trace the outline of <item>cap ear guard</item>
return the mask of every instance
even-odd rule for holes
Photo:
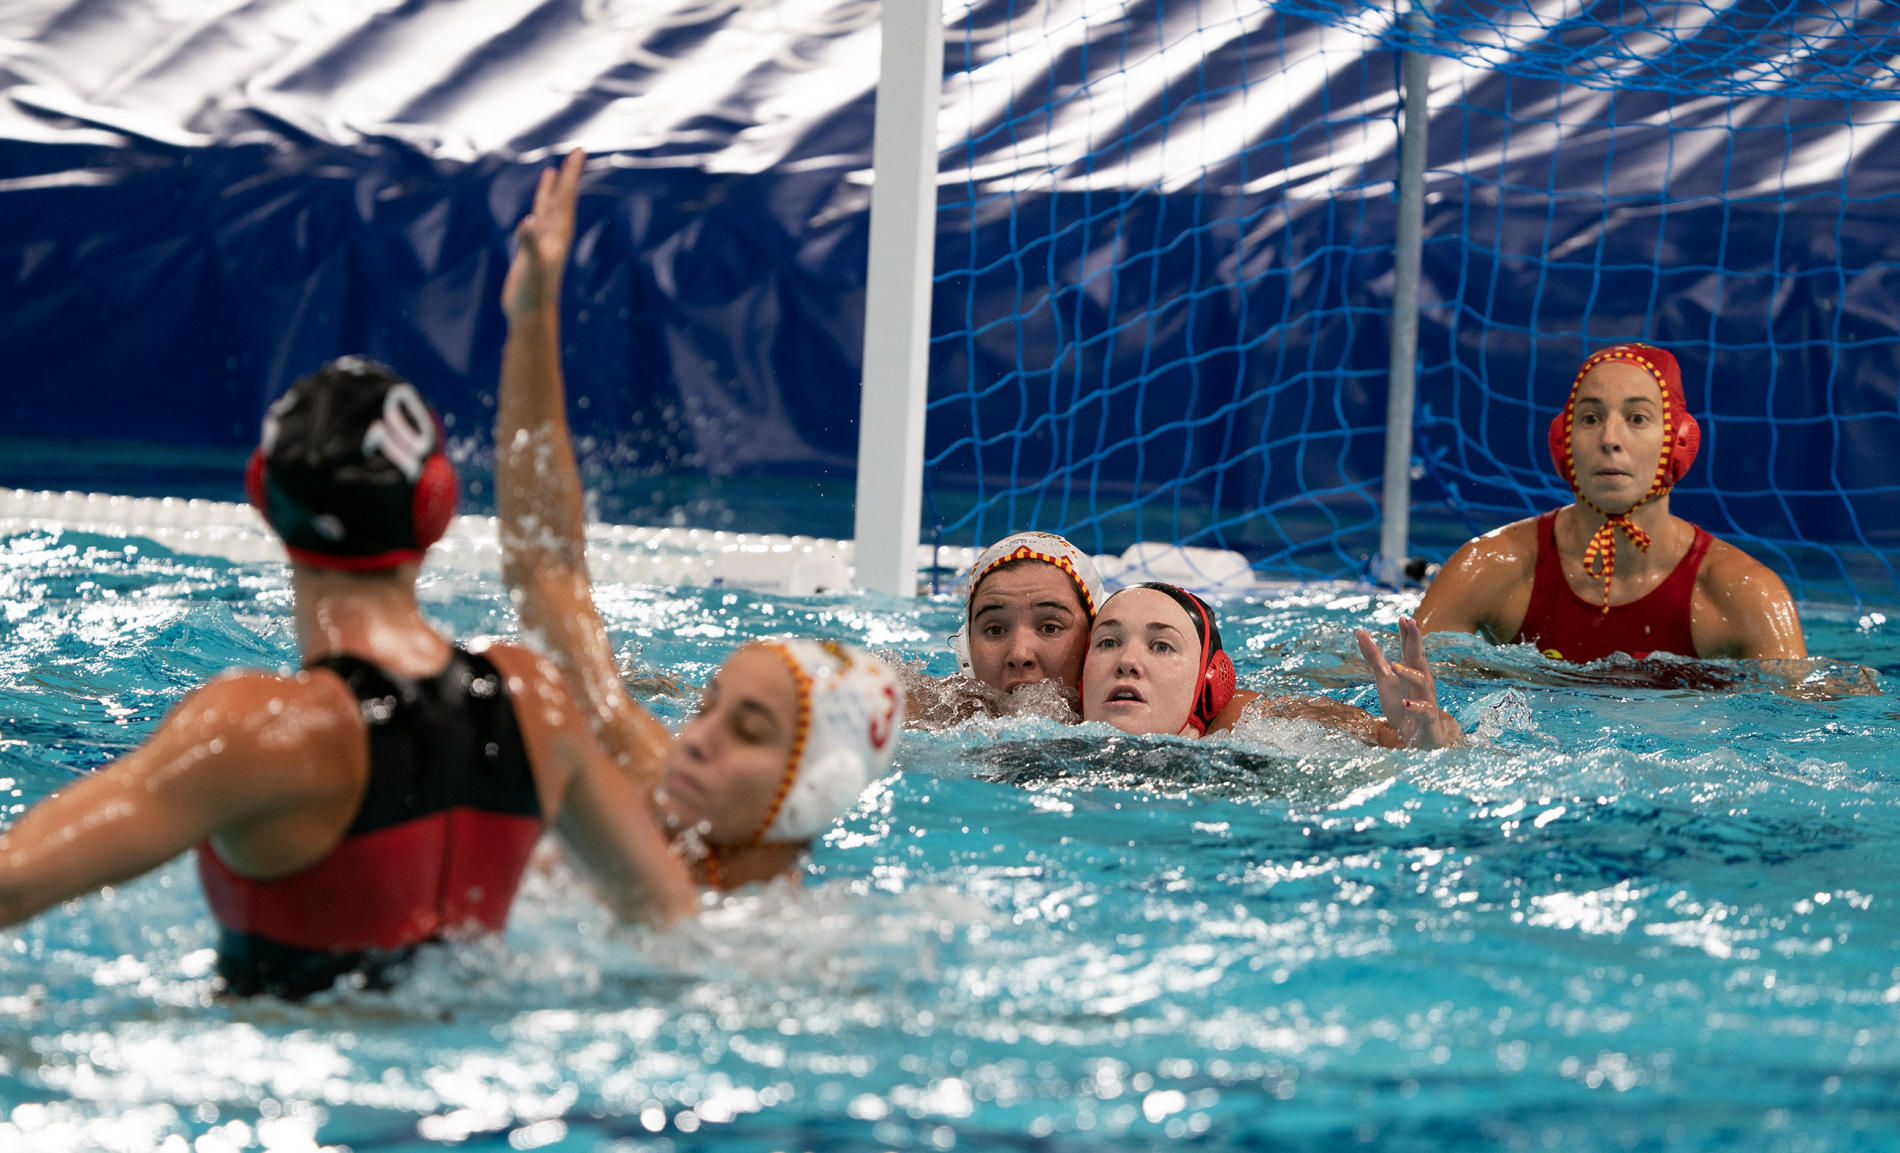
[[[1206,726],[1225,709],[1236,693],[1237,674],[1231,658],[1223,649],[1216,652],[1208,664],[1197,700],[1194,714],[1204,732]]]
[[[1563,410],[1553,417],[1548,430],[1548,446],[1551,457],[1561,479],[1570,487],[1575,488],[1574,467],[1571,452],[1571,431],[1572,407],[1568,399]]]
[[[446,454],[439,450],[426,461],[416,485],[412,502],[412,517],[418,550],[426,550],[441,539],[454,517],[459,495],[458,477]]]
[[[268,521],[263,452],[261,448],[255,448],[247,461],[244,480],[245,493],[249,504]]]
[[[777,650],[791,672],[799,696],[796,735],[778,800],[747,844],[762,842],[800,842],[814,839],[851,808],[866,786],[889,767],[904,719],[904,699],[894,673],[882,663],[844,644],[790,639],[760,642]]]
[[[963,676],[971,678],[974,674],[973,662],[971,661],[968,614],[966,610],[965,618],[958,630],[949,637],[949,647],[958,664],[959,673]]]
[[[1666,452],[1667,467],[1666,478],[1667,484],[1673,486],[1686,473],[1698,454],[1701,438],[1701,429],[1695,418],[1685,410],[1678,415],[1675,422],[1673,440]]]

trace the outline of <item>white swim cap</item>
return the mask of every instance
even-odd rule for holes
[[[904,719],[904,696],[890,667],[852,647],[835,642],[784,639],[760,642],[782,654],[797,685],[798,711],[793,748],[787,763],[779,799],[767,815],[753,842],[805,842],[818,836],[853,805],[866,786],[888,769]]]
[[[974,675],[969,644],[970,612],[976,592],[985,577],[1004,565],[1019,560],[1036,560],[1053,565],[1066,574],[1076,586],[1087,614],[1091,620],[1103,600],[1103,582],[1091,558],[1067,539],[1055,534],[1031,531],[1006,537],[982,551],[967,574],[965,614],[959,628],[948,641],[963,676]]]

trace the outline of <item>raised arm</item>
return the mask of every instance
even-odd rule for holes
[[[1434,677],[1424,652],[1422,634],[1411,617],[1400,621],[1401,661],[1394,667],[1366,629],[1354,633],[1377,686],[1383,717],[1375,717],[1360,708],[1328,697],[1258,694],[1242,690],[1209,727],[1209,733],[1230,727],[1245,707],[1267,715],[1314,722],[1345,732],[1368,744],[1384,747],[1436,748],[1463,744],[1464,734],[1456,719],[1437,705]]]
[[[550,662],[525,649],[497,645],[485,651],[509,679],[519,721],[554,830],[610,908],[623,920],[664,922],[689,914],[697,907],[697,889],[685,864],[670,851],[653,807],[650,789],[633,780],[610,760],[581,717],[564,678]]]
[[[144,874],[210,837],[236,844],[249,863],[283,873],[310,864],[331,847],[351,821],[367,777],[366,748],[355,704],[336,679],[241,674],[216,680],[180,702],[141,747],[41,801],[0,834],[0,925],[20,922],[59,902]]]
[[[590,726],[616,763],[647,787],[657,782],[671,738],[662,725],[627,694],[607,633],[593,600],[585,559],[585,518],[582,488],[569,435],[559,341],[559,309],[563,276],[571,247],[584,155],[575,149],[558,168],[541,173],[531,212],[516,229],[517,251],[503,287],[503,305],[510,326],[503,354],[496,432],[496,486],[503,578],[518,607],[522,627],[558,666],[579,699]]]

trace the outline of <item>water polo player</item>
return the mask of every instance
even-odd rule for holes
[[[1319,721],[1376,745],[1433,748],[1462,742],[1462,732],[1455,719],[1436,705],[1435,686],[1415,623],[1401,621],[1402,661],[1396,669],[1388,663],[1367,631],[1357,630],[1357,640],[1372,669],[1386,720],[1379,720],[1354,707],[1328,698],[1273,696],[1237,689],[1234,665],[1223,647],[1214,613],[1202,599],[1171,584],[1145,583],[1122,589],[1108,598],[1096,617],[1082,679],[1083,717],[1135,734],[1201,735],[1231,727],[1247,704],[1257,699],[1267,715]]]
[[[959,668],[956,676],[937,678],[924,673],[922,663],[900,664],[910,721],[922,728],[950,727],[979,715],[1036,715],[1071,723],[1079,714],[1078,687],[1090,624],[1103,596],[1102,580],[1091,558],[1060,535],[1033,531],[1013,534],[982,550],[964,578],[964,615],[948,644]]]
[[[463,649],[437,634],[417,609],[414,580],[424,553],[450,523],[458,483],[442,448],[439,422],[413,386],[372,361],[346,357],[301,380],[271,408],[247,472],[247,492],[289,553],[300,671],[291,676],[249,671],[222,676],[187,696],[138,749],[39,803],[0,838],[0,924],[18,921],[62,900],[139,875],[195,846],[206,898],[219,925],[218,974],[227,992],[302,996],[348,976],[380,985],[416,946],[451,933],[503,929],[525,862],[545,826],[555,829],[622,915],[663,918],[693,909],[695,890],[656,829],[648,798],[628,783],[595,743],[556,669],[523,648]]]
[[[1424,631],[1479,632],[1497,643],[1529,643],[1554,659],[1587,663],[1620,651],[1640,658],[1656,651],[1705,658],[1795,658],[1807,656],[1800,623],[1783,581],[1753,557],[1669,512],[1669,491],[1690,468],[1700,443],[1700,427],[1687,410],[1678,365],[1671,353],[1646,344],[1626,343],[1601,350],[1582,362],[1563,409],[1550,425],[1549,448],[1557,469],[1576,497],[1571,505],[1511,524],[1468,542],[1452,556],[1427,590],[1416,615]]]
[[[1092,559],[1065,538],[1050,533],[1026,532],[1006,537],[981,552],[969,572],[964,619],[950,643],[962,674],[1006,692],[1047,680],[1073,688],[1079,685],[1091,623],[1103,597],[1103,584]]]
[[[517,229],[518,250],[504,285],[504,308],[509,320],[497,421],[497,492],[505,581],[515,598],[524,630],[535,635],[566,674],[598,737],[631,781],[653,792],[674,843],[702,883],[724,889],[795,870],[800,855],[889,765],[904,717],[902,694],[889,668],[846,645],[768,640],[734,651],[704,688],[700,709],[675,738],[626,689],[593,596],[584,556],[585,527],[581,485],[568,434],[559,347],[559,294],[572,239],[583,157],[577,150],[539,180],[531,213]]]

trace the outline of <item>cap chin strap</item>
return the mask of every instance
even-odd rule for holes
[[[1582,559],[1584,569],[1590,576],[1601,576],[1603,588],[1602,613],[1607,614],[1611,607],[1611,584],[1615,570],[1616,532],[1621,531],[1639,550],[1647,552],[1652,542],[1650,535],[1630,519],[1630,514],[1658,494],[1653,492],[1645,496],[1624,513],[1612,514],[1605,512],[1578,492],[1577,501],[1606,519],[1592,535],[1586,545]]]

